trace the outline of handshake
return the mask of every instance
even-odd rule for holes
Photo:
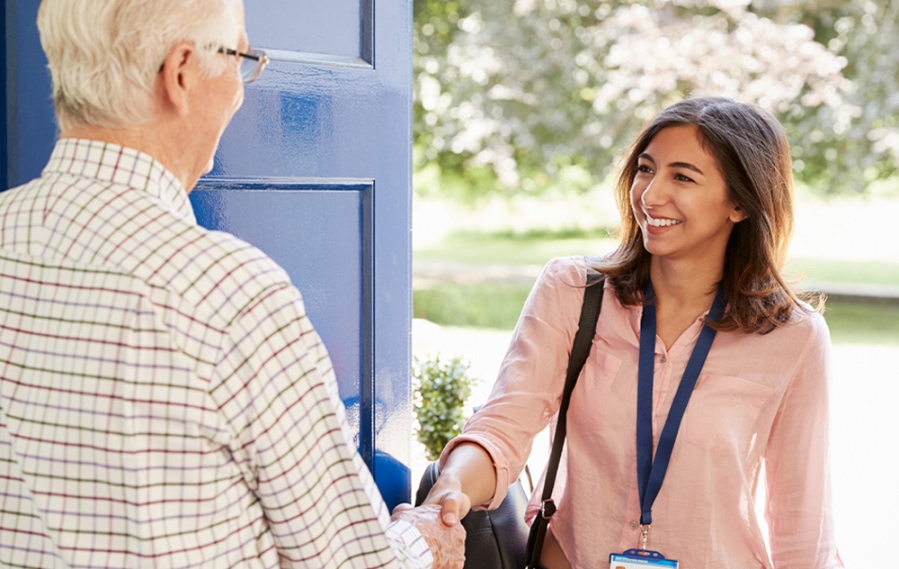
[[[415,526],[427,542],[433,557],[433,569],[462,569],[465,561],[465,544],[466,532],[458,519],[448,526],[441,517],[441,506],[436,504],[427,504],[416,507],[406,504],[400,504],[395,508],[391,517],[392,521],[403,520]]]

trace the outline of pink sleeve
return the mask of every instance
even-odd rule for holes
[[[496,508],[505,496],[508,485],[518,477],[529,456],[533,438],[544,429],[559,407],[569,355],[583,300],[586,272],[583,257],[566,257],[550,260],[536,282],[523,309],[489,399],[478,413],[469,420],[462,434],[449,443],[441,458],[441,465],[454,447],[463,442],[474,442],[483,447],[492,458],[497,473],[497,490],[491,502],[478,507]]]
[[[767,515],[773,564],[778,569],[829,569],[843,566],[838,554],[835,541],[828,463],[828,406],[830,338],[826,324],[820,315],[815,314],[809,317],[812,332],[799,354],[794,374],[787,388],[773,425],[766,452],[766,467],[768,492]]]

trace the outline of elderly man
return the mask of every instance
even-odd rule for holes
[[[294,567],[336,568],[461,566],[464,529],[442,525],[435,509],[403,509],[391,519],[370,475],[352,446],[328,354],[305,314],[301,298],[282,269],[260,251],[229,235],[198,227],[186,194],[209,169],[221,134],[243,99],[243,82],[256,78],[267,59],[248,47],[241,0],[43,0],[39,14],[41,41],[48,57],[61,136],[41,177],[0,197],[0,565],[23,567]]]

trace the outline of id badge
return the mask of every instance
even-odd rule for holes
[[[617,553],[610,554],[610,569],[678,569],[679,565],[676,560],[667,559],[660,553],[655,551],[638,549],[630,549],[622,553]]]

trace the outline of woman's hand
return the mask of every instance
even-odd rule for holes
[[[441,506],[441,521],[448,526],[458,523],[467,515],[473,505],[477,506],[489,503],[496,491],[496,472],[490,455],[479,445],[469,442],[463,442],[452,449],[444,464],[440,474],[423,503]]]
[[[438,506],[440,510],[440,519],[445,526],[452,526],[458,523],[467,515],[471,508],[471,502],[469,496],[462,491],[462,483],[457,476],[450,473],[442,473],[432,487],[423,503]]]

